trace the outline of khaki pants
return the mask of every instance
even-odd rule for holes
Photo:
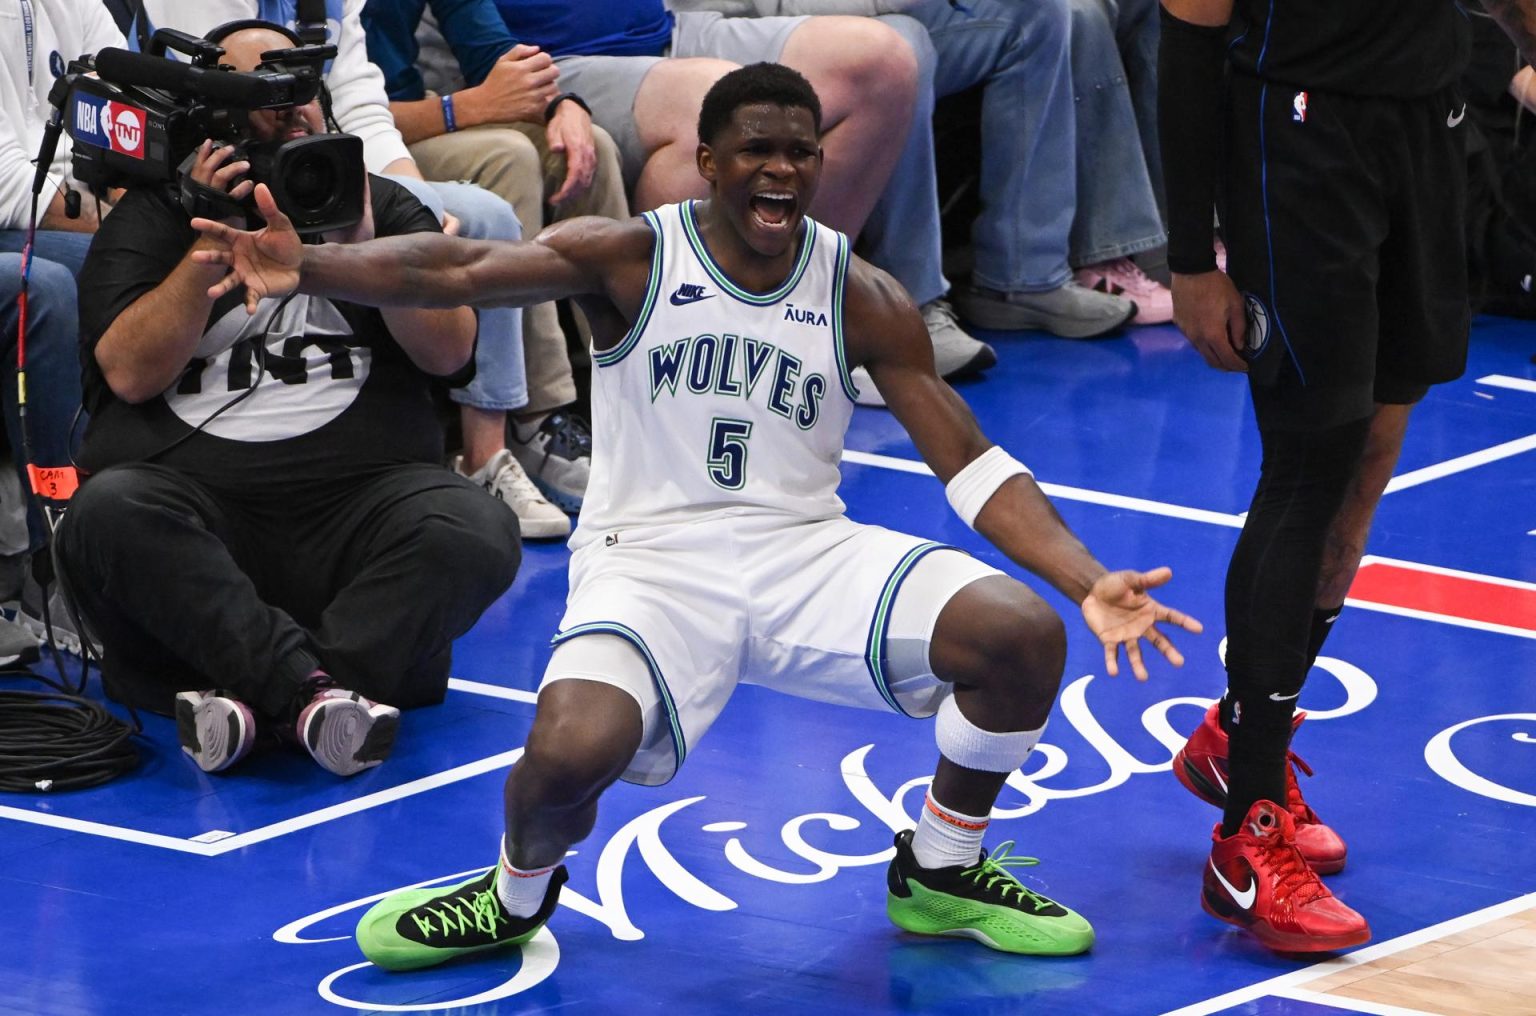
[[[557,192],[565,176],[565,157],[549,151],[543,126],[529,123],[479,126],[430,138],[409,147],[424,177],[435,180],[464,180],[494,192],[512,206],[526,238],[531,238],[546,226],[544,196]],[[553,302],[524,309],[524,351],[529,399],[526,412],[548,411],[570,403],[577,397],[564,337]],[[629,217],[616,145],[607,133],[594,125],[597,166],[592,185],[584,195],[553,210],[555,220],[590,214],[620,219]]]

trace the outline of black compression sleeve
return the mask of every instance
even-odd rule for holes
[[[1216,265],[1212,241],[1212,223],[1220,149],[1220,129],[1226,27],[1205,27],[1181,20],[1162,7],[1158,69],[1159,79],[1158,114],[1168,213],[1168,266],[1174,273],[1195,274],[1213,270]]]

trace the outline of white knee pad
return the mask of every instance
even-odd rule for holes
[[[1021,767],[1043,734],[1044,726],[1034,730],[997,733],[983,730],[964,717],[952,693],[944,699],[937,711],[935,729],[936,743],[942,755],[957,765],[982,772],[1009,773]]]

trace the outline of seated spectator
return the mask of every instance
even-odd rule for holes
[[[1511,40],[1478,4],[1471,5],[1473,53],[1459,84],[1466,101],[1469,135],[1467,228],[1471,290],[1476,307],[1487,312],[1529,318],[1536,317],[1536,147],[1529,142],[1536,109],[1536,71],[1522,60]]]
[[[904,196],[889,192],[864,230],[861,248],[871,262],[886,268],[916,294],[933,288],[941,255],[931,122],[935,99],[975,88],[983,90],[979,213],[970,231],[975,257],[970,286],[956,293],[956,304],[968,322],[1000,330],[1041,329],[1069,338],[1095,337],[1114,331],[1137,314],[1126,295],[1079,284],[1068,259],[1078,177],[1073,142],[1081,116],[1073,97],[1072,21],[1066,0],[1025,3],[984,0],[955,5],[945,0],[674,0],[674,8],[753,16],[775,13],[803,15],[874,14],[906,39],[919,57],[919,86],[912,130],[891,188],[903,192],[902,180],[923,179],[921,191]],[[920,217],[898,211],[921,200],[926,207]],[[895,219],[881,213],[892,203]]]
[[[1172,321],[1172,295],[1168,287],[1150,278],[1130,257],[1166,246],[1161,209],[1162,189],[1156,118],[1156,66],[1159,31],[1158,0],[1070,0],[1072,81],[1076,112],[1076,205],[1069,254],[1079,285],[1128,297],[1138,305],[1133,325],[1160,324]]]
[[[331,41],[339,51],[324,75],[335,129],[362,137],[369,171],[394,178],[443,221],[447,215],[458,221],[458,234],[477,239],[512,240],[522,235],[510,205],[480,187],[456,182],[426,182],[394,124],[379,70],[369,62],[359,16],[364,0],[324,0]],[[524,538],[562,538],[570,533],[570,518],[541,494],[507,447],[507,415],[528,402],[520,311],[509,308],[481,309],[474,382],[451,393],[459,408],[464,453],[453,461],[454,468],[482,485],[516,512]],[[129,40],[139,46],[154,27],[168,27],[204,37],[215,27],[257,17],[279,18],[291,29],[297,20],[297,0],[143,0]]]
[[[108,695],[136,707],[175,714],[182,747],[204,771],[222,771],[250,752],[258,726],[305,748],[322,767],[343,776],[380,763],[392,747],[400,708],[438,702],[445,694],[453,643],[512,582],[520,557],[516,521],[476,484],[441,467],[442,435],[429,393],[433,377],[462,377],[471,365],[476,320],[468,309],[370,309],[327,299],[264,300],[249,315],[238,292],[215,302],[206,292],[224,273],[191,260],[199,245],[183,206],[161,186],[131,187],[98,234],[81,275],[84,389],[91,417],[79,459],[87,477],[57,533],[59,570],[104,646],[103,681]],[[323,242],[351,243],[378,236],[440,231],[434,217],[401,186],[371,175],[362,221]],[[319,102],[250,114],[250,136],[258,142],[323,131]],[[203,143],[190,175],[200,183],[243,200],[253,189],[231,151]],[[224,39],[227,63],[249,71],[266,51],[289,48],[297,38],[275,26],[241,28]]]
[[[505,29],[492,11],[484,20],[495,31],[483,32],[472,0],[366,0],[362,13],[370,60],[382,70],[394,120],[421,171],[430,178],[468,181],[492,191],[512,206],[526,234],[534,235],[550,221],[588,214],[620,219],[629,217],[617,149],[607,132],[595,126],[581,97],[559,89],[559,70],[548,55],[531,46],[508,46]],[[515,414],[509,449],[549,500],[571,513],[580,509],[588,479],[590,439],[585,420],[572,411],[576,389],[563,331],[553,302],[523,310],[523,335],[529,399]],[[489,62],[490,70],[478,85],[429,98],[416,65],[419,51],[416,34],[428,5],[455,59],[468,63]]]
[[[79,374],[76,356],[78,329],[74,275],[64,264],[34,257],[30,272],[27,327],[29,412],[32,456],[44,464],[68,464],[68,425],[79,398]],[[16,348],[18,333],[22,255],[0,252],[0,384],[3,396],[6,434],[23,492],[30,489],[26,468],[28,461],[17,410]],[[37,603],[25,604],[37,614],[20,613],[14,622],[0,618],[0,668],[38,659],[39,640],[31,628],[41,621],[40,596]],[[29,564],[32,554],[45,548],[48,533],[33,498],[26,498],[27,553],[8,570],[8,598],[15,599],[29,590]],[[62,617],[49,618],[62,624]]]
[[[555,59],[563,88],[579,93],[617,143],[636,211],[706,194],[694,164],[698,141],[693,115],[709,86],[735,66],[764,60],[781,62],[802,72],[815,86],[824,104],[826,169],[812,215],[849,234],[878,230],[890,241],[875,262],[892,273],[920,304],[941,375],[951,377],[982,370],[996,362],[995,352],[961,329],[947,299],[948,285],[941,273],[935,175],[927,118],[910,131],[917,83],[914,55],[887,26],[858,17],[726,19],[711,11],[671,13],[660,0],[615,0],[529,4],[508,0],[474,0],[481,11],[498,10],[506,26],[498,30],[484,13],[477,13],[482,38],[501,38],[472,61],[460,61],[465,80],[472,86],[485,80],[493,65],[488,55],[520,43],[536,45]],[[859,382],[862,401],[879,403],[875,385]]]
[[[31,437],[30,453],[24,448],[17,409],[15,299],[19,289],[19,258],[6,260],[0,294],[7,310],[0,369],[5,429],[24,492],[32,489],[25,466],[67,467],[71,464],[70,425],[80,404],[77,307],[73,284],[100,219],[111,210],[111,203],[83,194],[84,187],[71,176],[71,141],[66,133],[60,137],[38,204],[39,227],[33,249],[27,353],[28,398],[27,419]],[[32,209],[35,166],[45,126],[52,112],[47,95],[67,60],[110,46],[123,46],[123,37],[97,0],[33,0],[29,18],[10,21],[21,30],[0,33],[0,233],[0,252],[22,252]],[[66,622],[70,611],[23,566],[0,593],[0,600],[19,600],[18,620],[35,634],[43,634],[45,613],[58,646],[79,651],[79,637]],[[37,551],[47,544],[47,526],[33,498],[26,499],[29,552]]]

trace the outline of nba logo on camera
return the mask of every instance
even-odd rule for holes
[[[71,114],[71,136],[78,142],[83,142],[137,159],[144,159],[145,112],[138,107],[112,101],[98,96],[76,93]]]
[[[1304,123],[1307,117],[1308,95],[1307,91],[1300,91],[1295,94],[1293,101],[1293,119],[1295,122]]]

